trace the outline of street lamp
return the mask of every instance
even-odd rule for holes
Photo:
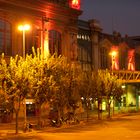
[[[25,32],[29,30],[30,30],[30,25],[28,24],[23,24],[25,25],[20,25],[18,26],[18,30],[22,31],[23,35],[23,57],[25,60]]]
[[[22,31],[23,37],[23,57],[25,60],[25,35],[26,31],[30,30],[30,25],[29,24],[25,24],[23,25],[19,25],[18,28],[19,31]],[[26,128],[27,119],[26,114],[26,98],[24,101],[24,124]]]

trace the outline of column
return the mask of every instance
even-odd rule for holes
[[[100,21],[94,20],[89,20],[91,30],[91,34],[92,48],[92,64],[94,69],[97,70],[98,70],[100,66],[99,57],[99,35],[102,30],[100,27],[99,22]]]

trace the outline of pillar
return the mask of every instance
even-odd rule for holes
[[[99,22],[99,21],[92,19],[94,20],[89,20],[91,31],[91,35],[92,49],[92,64],[94,69],[97,70],[98,70],[100,66],[99,57],[99,35],[102,30],[100,27]]]

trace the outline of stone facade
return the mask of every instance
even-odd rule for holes
[[[80,0],[76,1],[79,5],[76,7],[76,3],[71,0],[37,0],[39,1],[27,0],[0,0],[0,55],[5,52],[5,56],[9,59],[10,56],[23,55],[23,36],[22,32],[18,30],[18,25],[29,24],[31,27],[29,31],[25,31],[25,53],[32,53],[32,47],[39,48],[45,58],[49,54],[57,53],[57,55],[62,55],[66,56],[70,60],[75,61],[79,61],[83,69],[83,70],[96,69],[111,69],[112,62],[110,54],[112,46],[117,46],[118,48],[119,56],[116,61],[119,69],[128,69],[128,53],[130,49],[135,49],[135,69],[138,70],[140,69],[140,64],[137,62],[140,57],[140,41],[139,37],[121,37],[121,33],[114,32],[112,35],[103,33],[102,32],[99,21],[95,20],[83,21],[77,19],[83,12],[79,9],[80,5]],[[74,4],[74,9],[72,4],[72,3]]]
[[[25,32],[25,53],[31,53],[32,47],[39,48],[45,58],[48,54],[48,53],[52,54],[63,55],[67,57],[71,61],[75,61],[80,63],[83,70],[113,69],[128,70],[129,66],[131,70],[140,70],[140,62],[139,64],[140,56],[140,37],[127,37],[129,36],[122,37],[120,33],[114,31],[111,35],[103,33],[99,21],[95,20],[96,19],[87,21],[78,20],[78,17],[83,13],[80,9],[80,0],[78,0],[78,4],[71,2],[74,0],[35,0],[37,1],[29,0],[0,0],[0,55],[4,52],[8,61],[11,55],[12,56],[18,55],[23,56],[23,36],[22,32],[18,30],[18,25],[30,24],[30,30]],[[118,56],[114,58],[110,55],[109,55],[113,47],[117,48]],[[132,55],[133,53],[127,53],[131,50],[134,50],[134,56]],[[112,61],[114,62],[114,66],[112,66]],[[23,116],[24,111],[21,115]],[[127,65],[130,64],[130,66]],[[131,101],[128,102],[131,103]]]
[[[107,34],[102,32],[99,21],[95,20],[84,21],[80,20],[78,22],[78,29],[79,27],[77,39],[78,37],[79,55],[79,60],[81,64],[83,69],[86,70],[90,68],[95,70],[102,69],[124,70],[140,70],[140,64],[138,63],[140,56],[140,37],[127,37],[129,36],[122,37],[120,33],[116,32],[114,32],[111,34]],[[112,54],[111,54],[114,50],[117,54],[116,58],[113,60],[113,58]],[[114,61],[116,66],[112,66],[113,61]]]
[[[22,38],[23,38],[22,34],[23,33],[18,30],[18,25],[21,24],[28,24],[32,27],[31,28],[30,30],[25,32],[25,44],[26,50],[25,48],[26,53],[31,53],[31,49],[33,45],[36,48],[40,48],[44,55],[46,55],[47,48],[51,53],[54,53],[57,49],[58,53],[64,55],[69,58],[74,57],[70,55],[72,50],[73,51],[77,50],[77,43],[76,38],[78,30],[77,23],[78,17],[82,12],[79,10],[71,8],[68,0],[63,1],[61,0],[37,0],[39,1],[27,0],[0,0],[0,19],[1,23],[0,27],[1,33],[0,38],[2,43],[0,45],[0,53],[4,52],[6,56],[14,56],[17,54],[22,56]],[[9,32],[9,34],[5,35],[4,36],[5,32]],[[74,53],[75,57],[74,59],[76,59],[76,55],[78,54]],[[73,45],[76,48],[72,49]],[[7,41],[9,38],[9,42]],[[71,40],[75,40],[74,42]],[[7,39],[2,39],[5,38]],[[6,45],[8,44],[9,46]]]

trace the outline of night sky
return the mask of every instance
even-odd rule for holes
[[[80,19],[87,20],[91,19],[95,19],[99,20],[104,33],[107,33],[112,34],[112,30],[116,30],[116,31],[121,33],[123,37],[126,34],[130,36],[140,36],[140,0],[81,0],[81,9],[83,12],[82,16],[80,16]]]

